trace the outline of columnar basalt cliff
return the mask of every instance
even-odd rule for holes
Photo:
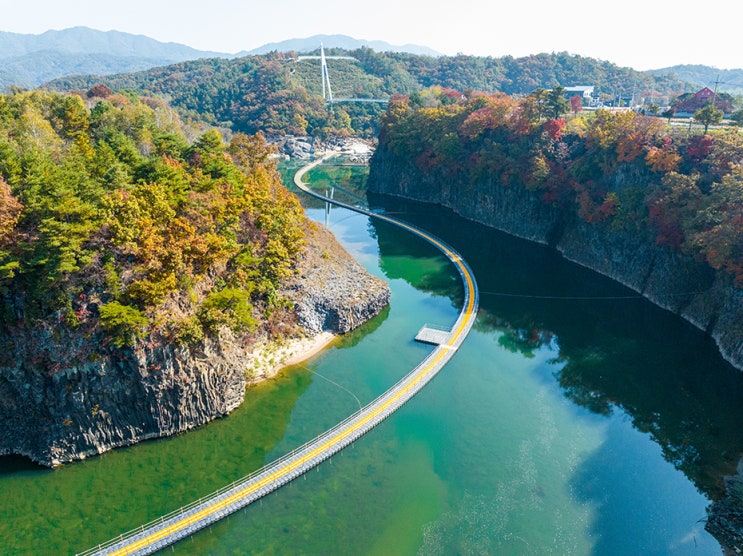
[[[522,187],[507,186],[490,179],[472,186],[435,172],[423,172],[411,159],[393,154],[383,142],[372,159],[367,189],[371,192],[442,205],[464,217],[522,238],[552,246],[570,260],[610,277],[639,292],[651,301],[681,316],[712,336],[724,357],[739,369],[743,369],[743,290],[735,286],[729,274],[711,269],[708,265],[656,244],[653,239],[640,233],[632,235],[587,222],[547,204],[535,194]],[[716,537],[730,554],[739,553],[743,545],[743,492],[741,476],[742,460],[737,475],[726,478],[726,496],[710,505],[706,529]]]
[[[525,188],[504,185],[489,178],[473,186],[436,172],[424,172],[412,161],[391,151],[382,141],[372,160],[368,185],[368,191],[446,206],[464,217],[520,237],[552,246],[568,259],[610,277],[642,294],[654,303],[681,316],[714,338],[724,358],[743,370],[743,290],[734,286],[732,277],[692,258],[658,245],[649,237],[618,232],[601,225],[588,223],[569,213],[556,209]]]
[[[155,335],[139,340],[131,347],[116,348],[101,332],[91,336],[43,322],[32,328],[15,327],[12,336],[3,337],[4,349],[0,361],[0,455],[15,454],[23,455],[43,465],[52,466],[100,453],[113,448],[185,431],[227,414],[243,402],[249,374],[256,338],[238,335],[225,328],[215,335],[189,346],[170,343]],[[311,224],[306,234],[307,244],[298,264],[298,271],[281,293],[293,302],[300,328],[308,336],[324,331],[340,334],[347,332],[379,313],[389,301],[389,288],[384,282],[370,275],[342,249],[330,232]]]

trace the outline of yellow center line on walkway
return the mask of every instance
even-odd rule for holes
[[[455,329],[451,331],[447,344],[437,346],[421,363],[414,374],[410,374],[355,415],[350,417],[347,424],[324,440],[329,431],[316,438],[317,445],[309,444],[302,448],[286,463],[277,462],[274,470],[267,466],[265,476],[258,475],[246,480],[247,484],[222,499],[226,492],[212,495],[214,500],[202,502],[202,508],[189,515],[167,518],[175,521],[135,540],[136,535],[143,535],[147,529],[131,533],[131,541],[125,546],[110,552],[98,551],[102,554],[125,555],[134,554],[142,550],[150,552],[155,544],[176,535],[191,526],[195,526],[234,504],[245,500],[265,487],[273,486],[272,490],[294,478],[292,474],[310,464],[310,469],[348,444],[347,439],[358,433],[364,434],[366,427],[376,419],[383,420],[387,411],[395,409],[418,391],[430,374],[435,375],[451,356],[472,325],[476,314],[478,302],[477,286],[469,268],[459,255],[434,237],[413,226],[385,215],[335,202],[339,205],[394,224],[421,237],[438,248],[457,266],[465,286],[466,305],[460,313]],[[295,182],[299,188],[312,195],[323,199],[320,195],[308,189],[300,179],[305,173],[325,160],[327,155],[296,172]],[[121,541],[108,543],[109,548],[127,540],[123,537]],[[301,450],[312,448],[304,454]],[[155,528],[159,525],[150,525],[150,529]]]
[[[271,473],[262,479],[207,507],[137,541],[112,553],[116,555],[125,555],[132,554],[140,549],[153,544],[177,532],[214,514],[279,479],[284,477],[320,455],[326,452],[346,438],[360,429],[367,423],[385,411],[418,383],[438,362],[444,356],[445,350],[440,351],[414,378],[392,397],[388,399],[374,411],[366,415],[350,427],[340,432],[316,447],[308,453]]]

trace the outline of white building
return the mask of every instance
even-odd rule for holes
[[[569,98],[575,96],[580,96],[585,99],[590,100],[593,95],[595,87],[593,86],[573,86],[571,87],[565,87],[565,93]]]

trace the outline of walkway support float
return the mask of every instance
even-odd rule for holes
[[[327,155],[298,170],[293,181],[304,192],[323,201],[394,224],[422,238],[440,249],[454,264],[462,278],[464,286],[464,303],[460,314],[447,338],[407,375],[382,395],[340,423],[299,448],[243,478],[193,503],[87,551],[78,556],[107,555],[143,555],[155,552],[187,537],[268,494],[313,468],[365,434],[402,406],[427,384],[451,358],[474,324],[479,303],[479,292],[471,269],[453,248],[421,229],[381,213],[377,213],[330,199],[309,189],[302,181],[303,175],[333,155]]]

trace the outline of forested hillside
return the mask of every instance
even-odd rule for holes
[[[278,318],[286,308],[275,290],[289,274],[302,245],[305,217],[297,199],[282,187],[262,138],[237,134],[227,146],[216,131],[206,131],[191,145],[184,137],[178,116],[160,99],[112,94],[99,87],[100,97],[86,98],[37,91],[0,96],[0,310],[3,326],[34,327],[40,322],[55,326],[105,332],[116,345],[123,346],[153,331],[178,342],[193,343],[225,325],[236,332],[250,332],[262,320]]]
[[[96,87],[85,97],[37,91],[0,96],[0,455],[19,454],[50,467],[144,440],[180,433],[230,413],[244,401],[248,384],[271,377],[289,356],[306,351],[307,339],[348,332],[379,313],[389,301],[389,288],[350,257],[326,230],[308,221],[297,198],[283,186],[263,135],[232,134],[228,145],[216,129],[193,135],[191,129],[184,129],[177,114],[160,99],[112,93],[104,87]]]
[[[704,87],[708,87],[719,92],[724,92],[735,95],[739,95],[743,94],[743,69],[718,69],[713,67],[701,65],[679,65],[661,69],[651,70],[654,75],[674,75],[684,81],[692,84],[699,89]]]
[[[63,78],[49,83],[47,87],[62,90],[86,90],[101,82],[114,90],[129,89],[140,93],[164,95],[181,114],[206,118],[210,123],[249,133],[261,130],[267,133],[323,136],[332,133],[350,133],[372,137],[378,132],[377,123],[382,107],[371,104],[336,104],[331,111],[322,100],[319,60],[297,61],[294,53],[272,53],[264,56],[251,56],[233,60],[213,59],[182,63],[146,71],[107,77],[88,76]],[[439,86],[465,92],[476,91],[526,95],[538,88],[548,88],[558,85],[591,85],[607,99],[627,98],[644,94],[670,98],[693,89],[678,79],[620,67],[608,62],[561,53],[536,55],[523,58],[500,58],[465,56],[433,57],[391,52],[379,53],[367,48],[352,51],[328,50],[327,55],[340,54],[353,56],[356,60],[329,60],[328,67],[335,97],[387,98],[396,94],[410,94],[430,86]]]
[[[584,221],[657,243],[707,262],[710,267],[727,273],[739,288],[743,286],[743,136],[736,127],[708,133],[670,130],[662,119],[643,116],[633,112],[614,113],[603,110],[565,120],[552,113],[548,97],[536,93],[519,100],[503,94],[481,94],[465,98],[437,88],[409,98],[394,99],[383,119],[379,146],[403,160],[413,161],[423,175],[434,176],[442,188],[474,188],[483,183],[501,184],[505,188],[525,188],[541,197],[543,202]]]

